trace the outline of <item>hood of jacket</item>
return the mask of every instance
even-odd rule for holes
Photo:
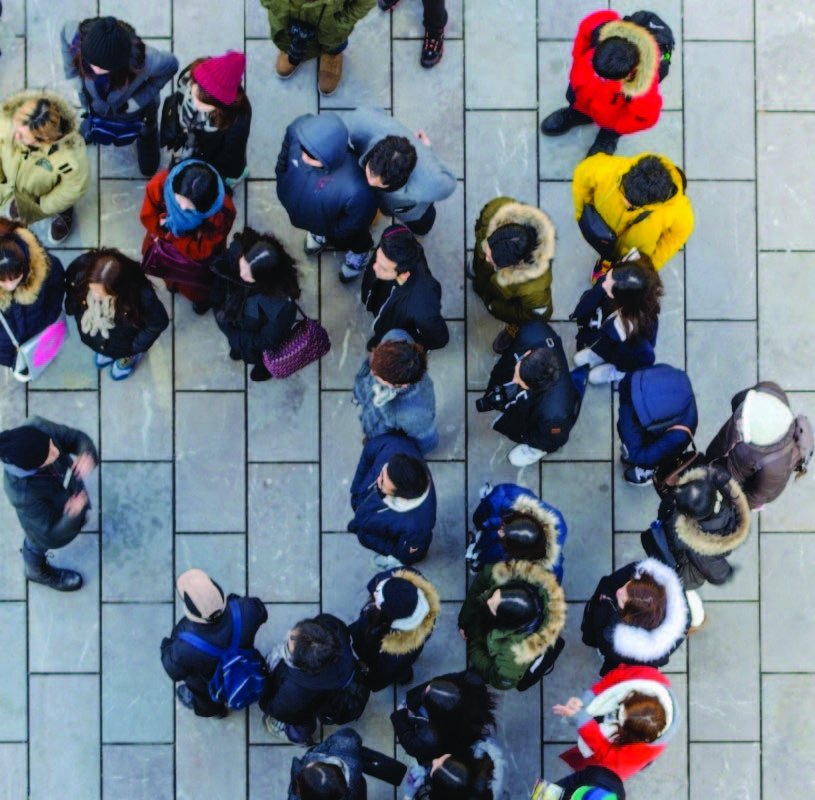
[[[721,488],[722,502],[733,508],[736,523],[730,532],[723,534],[704,530],[700,525],[698,520],[680,513],[677,514],[674,524],[677,537],[692,550],[703,556],[714,556],[725,555],[744,543],[750,531],[750,509],[746,495],[736,480],[731,477],[725,486]],[[678,481],[679,486],[708,476],[705,467],[688,470]]]
[[[694,431],[698,419],[695,399],[690,379],[684,371],[666,364],[656,364],[649,367],[638,370],[631,374],[631,397],[639,422],[650,432],[663,432],[673,425],[682,424]]]
[[[616,653],[624,659],[632,659],[639,662],[650,662],[659,660],[669,654],[686,635],[690,622],[689,611],[681,581],[674,570],[654,558],[647,558],[637,563],[635,577],[647,573],[666,590],[666,613],[662,622],[653,631],[619,622],[614,628],[612,644]]]
[[[522,580],[536,588],[540,597],[543,609],[543,617],[537,629],[515,642],[511,647],[514,659],[517,664],[529,664],[544,653],[555,643],[565,624],[567,607],[564,593],[553,574],[537,562],[521,561],[498,562],[492,569],[492,585],[488,591],[490,594],[511,580]]]
[[[543,211],[534,207],[515,202],[511,202],[504,205],[494,214],[487,228],[484,241],[499,228],[508,224],[515,224],[534,227],[537,238],[537,244],[532,253],[529,262],[523,262],[517,265],[496,269],[495,280],[500,286],[509,286],[527,282],[538,278],[550,271],[555,247],[555,229],[553,223]]]
[[[318,115],[308,115],[302,119],[297,132],[301,145],[312,155],[320,161],[329,172],[340,166],[346,157],[349,143],[348,131],[343,121],[336,113],[329,112]]]
[[[32,232],[26,228],[18,228],[12,235],[21,240],[28,252],[29,262],[29,273],[13,292],[0,288],[0,311],[6,311],[13,302],[23,305],[31,305],[36,301],[42,287],[48,277],[51,261],[47,251]]]
[[[560,524],[556,515],[540,503],[536,498],[525,495],[520,495],[511,503],[511,510],[528,515],[536,520],[540,525],[543,531],[543,538],[540,558],[531,559],[545,569],[550,571],[557,562],[560,554],[560,547],[558,543],[558,537],[560,533]]]
[[[503,796],[506,780],[506,769],[507,763],[502,750],[494,738],[487,736],[472,745],[472,753],[475,759],[480,759],[485,756],[489,758],[493,767],[490,782],[490,789],[492,797],[497,800]]]
[[[432,633],[441,610],[439,596],[434,586],[416,571],[408,569],[394,571],[391,577],[403,579],[411,583],[424,595],[429,607],[424,617],[415,628],[408,630],[392,630],[383,637],[381,648],[382,652],[394,656],[404,655],[414,652],[423,646]]]
[[[79,133],[78,118],[75,110],[68,101],[58,94],[47,90],[39,89],[30,89],[13,95],[2,105],[2,112],[11,119],[23,103],[29,100],[43,98],[49,100],[57,109],[61,117],[68,122],[68,129],[65,135],[52,144],[68,148],[79,148],[84,146],[84,141]]]
[[[632,22],[623,20],[614,20],[603,25],[599,34],[599,41],[614,37],[620,38],[634,45],[639,53],[639,64],[635,71],[620,81],[622,91],[625,96],[631,98],[646,94],[651,87],[658,72],[661,55],[655,38],[642,27]]]

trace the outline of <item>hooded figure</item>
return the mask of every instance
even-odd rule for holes
[[[300,757],[294,756],[291,765],[291,780],[288,792],[288,800],[297,800],[301,796],[295,791],[299,776],[308,768],[315,771],[324,766],[335,767],[341,774],[330,775],[328,770],[316,781],[317,785],[334,780],[347,787],[347,793],[343,796],[344,800],[367,800],[367,788],[363,771],[362,740],[358,733],[349,727],[345,727],[336,731],[325,739],[322,743],[310,749]]]
[[[466,634],[468,659],[482,678],[496,688],[504,690],[515,688],[536,660],[545,654],[556,642],[565,623],[566,613],[565,596],[554,575],[540,564],[526,561],[511,561],[488,566],[479,573],[471,585],[459,615],[458,626]],[[503,620],[501,607],[496,614],[488,605],[488,601],[494,605],[498,589],[508,594],[510,589],[533,593],[534,608],[529,614],[523,613],[524,620],[517,627],[514,620]]]

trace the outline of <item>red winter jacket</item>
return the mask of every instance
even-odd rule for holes
[[[662,105],[662,99],[659,92],[659,75],[660,51],[655,39],[643,28],[631,22],[622,21],[615,11],[598,11],[585,18],[581,23],[573,46],[570,85],[576,96],[573,108],[591,117],[598,126],[623,134],[634,133],[654,126],[658,120]],[[602,78],[594,71],[592,60],[595,48],[592,44],[592,33],[599,25],[606,25],[600,33],[601,40],[613,36],[622,38],[634,44],[640,52],[640,63],[634,73],[622,80],[609,80]]]

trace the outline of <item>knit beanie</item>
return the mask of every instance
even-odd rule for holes
[[[199,569],[190,569],[178,577],[177,584],[177,589],[184,603],[184,613],[190,620],[200,623],[211,623],[223,613],[226,603],[222,589],[206,573]]]
[[[81,41],[81,54],[84,60],[90,64],[109,71],[115,71],[127,67],[130,63],[132,52],[131,48],[132,44],[130,33],[120,25],[117,19],[112,16],[97,19],[92,23]]]
[[[235,102],[240,84],[245,70],[246,58],[244,53],[235,51],[228,51],[225,55],[207,59],[195,68],[193,72],[193,78],[207,93],[220,102],[226,105],[230,105]]]
[[[379,608],[391,619],[394,620],[411,616],[417,608],[419,591],[417,587],[411,582],[402,578],[389,578],[378,585],[377,589],[381,591],[382,600]]]
[[[34,470],[42,466],[48,457],[50,450],[50,437],[44,432],[33,426],[22,426],[17,428],[4,431],[0,434],[0,460],[23,470]]]
[[[522,263],[528,260],[537,243],[537,236],[532,226],[509,223],[498,228],[487,240],[491,253],[492,260],[497,268],[511,267]]]

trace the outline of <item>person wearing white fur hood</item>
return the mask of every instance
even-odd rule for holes
[[[620,664],[660,667],[668,663],[670,656],[686,638],[690,622],[689,608],[681,582],[675,571],[653,557],[632,563],[601,579],[592,597],[585,607],[581,628],[583,643],[598,650],[604,661],[600,674],[605,675]]]

